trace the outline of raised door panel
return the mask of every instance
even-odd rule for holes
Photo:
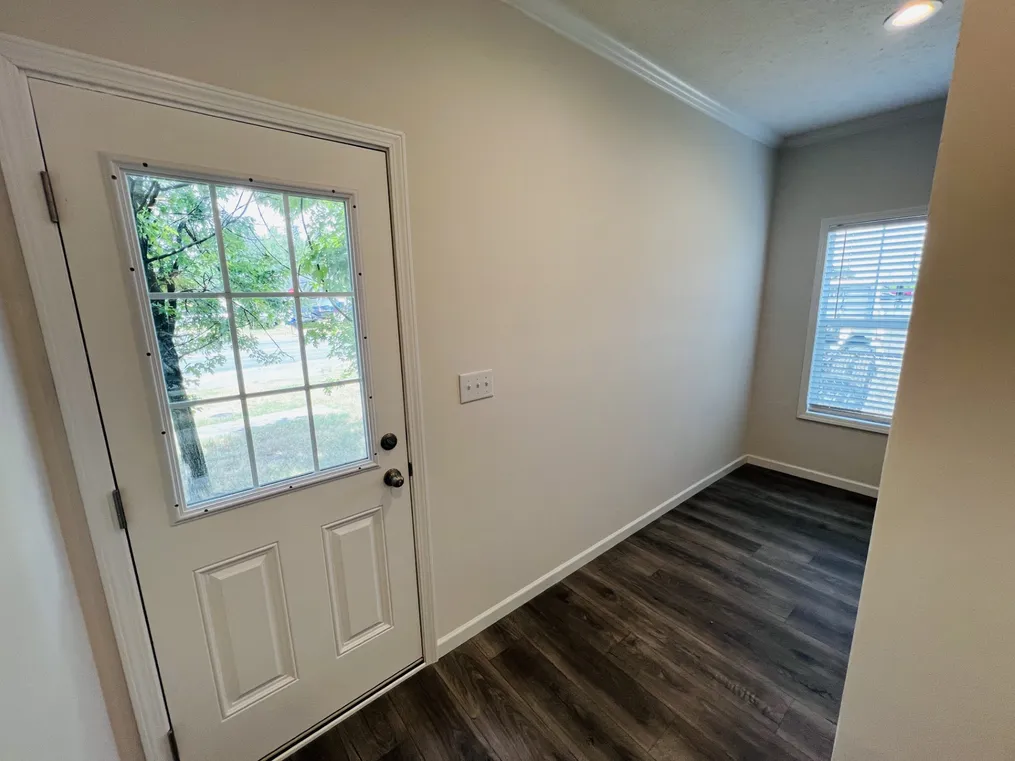
[[[223,720],[285,687],[298,679],[281,572],[278,545],[273,544],[198,570],[195,575],[211,662]]]
[[[325,526],[323,530],[337,652],[339,656],[392,628],[392,616],[386,541],[382,508],[378,507],[365,513]]]

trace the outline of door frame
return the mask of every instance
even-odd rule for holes
[[[81,381],[91,376],[58,226],[51,221],[40,177],[45,165],[29,89],[29,79],[45,80],[324,139],[380,150],[386,153],[394,251],[397,306],[409,457],[413,465],[410,482],[424,662],[433,664],[438,658],[422,408],[422,391],[411,250],[405,136],[401,132],[365,124],[0,33],[0,163],[38,315],[74,465],[74,473],[50,473],[51,479],[64,479],[68,493],[80,492],[146,761],[172,761],[172,753],[167,734],[170,727],[126,533],[118,525],[112,497],[115,486],[93,385]],[[347,713],[316,729],[300,746],[346,717]],[[414,673],[414,669],[382,687],[385,691]],[[363,706],[379,693],[356,705]]]

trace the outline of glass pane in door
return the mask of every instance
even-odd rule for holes
[[[171,429],[175,479],[182,491],[182,511],[205,511],[237,495],[254,494],[260,489],[341,469],[368,458],[365,393],[360,350],[347,200],[150,173],[126,172],[128,196],[141,265],[139,283],[150,301],[150,334],[158,354],[159,383]]]

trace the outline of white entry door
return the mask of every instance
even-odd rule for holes
[[[31,91],[107,440],[170,715],[183,761],[257,761],[422,658],[412,521],[408,477],[386,161],[381,152],[33,79]]]

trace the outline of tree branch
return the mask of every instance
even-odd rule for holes
[[[253,320],[261,330],[275,346],[278,352],[289,359],[294,360],[295,358],[287,352],[282,349],[268,331],[268,330],[258,318],[256,314],[242,304],[238,304],[234,299],[234,308],[238,306],[248,317]]]
[[[145,259],[145,263],[151,263],[175,256],[187,250],[203,243],[216,236],[214,233],[209,235],[185,245],[173,251],[153,257],[147,258]]]

